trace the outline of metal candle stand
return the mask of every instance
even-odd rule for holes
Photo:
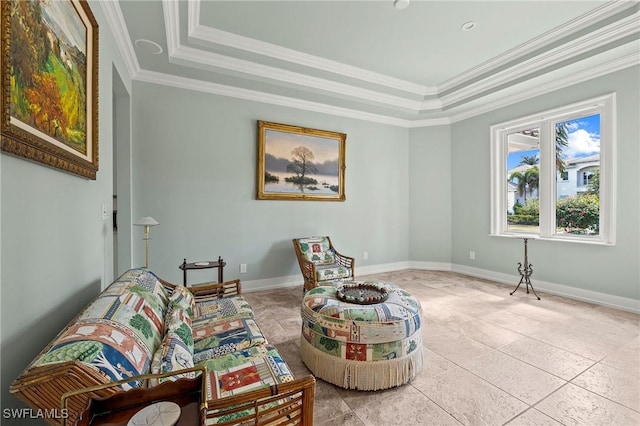
[[[532,264],[528,263],[528,251],[527,247],[528,243],[528,238],[524,238],[524,268],[522,263],[518,261],[518,271],[521,276],[520,281],[514,290],[509,295],[513,295],[518,289],[523,282],[526,284],[526,289],[527,295],[529,292],[529,287],[531,287],[531,290],[538,300],[540,300],[540,298],[535,291],[531,282],[530,277],[533,272]]]

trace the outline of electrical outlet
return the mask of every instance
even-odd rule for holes
[[[240,264],[240,273],[246,273],[247,271],[247,265],[245,264]]]
[[[366,251],[364,251],[363,255],[363,259],[366,260],[368,259],[368,252]]]
[[[103,203],[102,205],[101,203],[101,218],[102,220],[106,220],[109,216],[108,207],[108,205]]]
[[[475,251],[470,251],[469,254],[469,259],[474,260],[475,260],[475,255],[476,255]]]

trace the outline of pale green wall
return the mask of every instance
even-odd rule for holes
[[[11,383],[44,346],[93,298],[99,293],[103,285],[113,280],[112,264],[113,260],[111,222],[101,220],[101,203],[112,204],[112,145],[111,138],[112,106],[112,75],[114,61],[119,70],[124,67],[100,7],[92,2],[92,10],[100,26],[99,88],[99,148],[100,168],[95,181],[73,176],[54,169],[2,154],[0,158],[1,193],[1,251],[0,318],[2,409],[25,406],[8,392]],[[18,424],[3,418],[1,424]]]
[[[449,263],[451,259],[452,221],[451,217],[452,205],[451,178],[451,144],[450,125],[411,129],[410,136],[410,208],[409,212],[410,222],[409,259],[418,262],[428,262]]]
[[[299,272],[291,242],[292,238],[313,235],[329,235],[339,251],[356,256],[356,267],[404,261],[408,259],[409,160],[408,129],[281,107],[174,88],[135,82],[133,91],[134,153],[134,219],[150,215],[161,223],[151,230],[150,262],[152,270],[170,281],[181,280],[181,272],[178,267],[184,257],[191,261],[212,259],[221,254],[228,263],[224,278],[240,277],[244,281],[292,276],[299,280]],[[257,119],[346,133],[346,202],[276,201],[256,200]],[[134,260],[143,265],[142,230],[134,230]],[[248,273],[239,275],[239,263],[247,263]],[[211,279],[211,271],[199,271],[202,279]],[[362,260],[364,250],[369,252],[369,260]]]
[[[124,81],[132,95],[133,153],[133,220],[150,214],[161,223],[151,231],[151,269],[173,282],[181,279],[178,265],[184,257],[199,261],[223,255],[228,262],[226,277],[247,281],[299,276],[290,238],[314,234],[330,234],[339,250],[355,255],[358,268],[408,261],[450,263],[515,275],[514,264],[521,259],[518,241],[489,236],[489,125],[612,91],[618,93],[618,181],[617,246],[609,247],[549,242],[532,242],[532,261],[536,267],[534,278],[639,300],[640,218],[638,118],[639,108],[638,66],[448,126],[411,130],[145,83]],[[1,281],[0,289],[2,409],[21,405],[8,394],[8,386],[24,367],[99,290],[113,279],[113,241],[109,222],[100,220],[100,203],[112,203],[112,75],[114,62],[117,69],[125,70],[100,8],[91,2],[100,26],[100,171],[95,182],[0,154]],[[266,120],[347,133],[346,202],[255,201],[256,120]],[[133,263],[140,266],[144,260],[141,228],[133,229]],[[248,264],[248,274],[238,274],[239,263]],[[476,262],[468,260],[468,250],[476,250]],[[369,251],[369,260],[362,260],[362,251]]]
[[[590,245],[552,241],[534,241],[530,243],[530,261],[534,266],[534,279],[632,299],[640,300],[640,214],[639,180],[638,167],[640,158],[639,143],[640,91],[639,67],[633,67],[457,123],[452,125],[452,136],[453,242],[452,263],[503,273],[515,274],[515,264],[522,259],[522,240],[490,236],[490,188],[489,126],[494,124],[612,92],[617,92],[617,179],[618,183],[617,210],[617,242],[615,246]],[[476,261],[469,260],[469,250],[476,251]]]

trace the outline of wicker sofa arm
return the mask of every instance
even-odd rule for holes
[[[215,400],[207,400],[207,420],[214,420],[222,417],[228,419],[232,417],[234,424],[259,424],[296,425],[309,426],[313,425],[313,414],[316,379],[311,374],[291,381]]]
[[[69,399],[67,407],[69,412],[59,412],[62,395],[68,390],[83,388],[96,385],[101,385],[108,382],[103,374],[79,361],[68,361],[60,363],[56,363],[33,367],[23,372],[10,387],[10,392],[31,407],[48,411],[58,415],[51,418],[44,419],[51,425],[61,425],[65,420],[72,425],[88,400],[88,395],[79,395]],[[106,397],[118,391],[112,388],[100,391],[95,394]]]

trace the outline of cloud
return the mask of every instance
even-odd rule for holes
[[[573,131],[579,128],[580,127],[580,123],[577,121],[573,121],[569,122],[563,123],[569,132]]]
[[[600,135],[591,133],[584,129],[578,129],[568,134],[568,142],[569,146],[563,148],[563,154],[565,158],[572,158],[595,154],[600,152]]]

